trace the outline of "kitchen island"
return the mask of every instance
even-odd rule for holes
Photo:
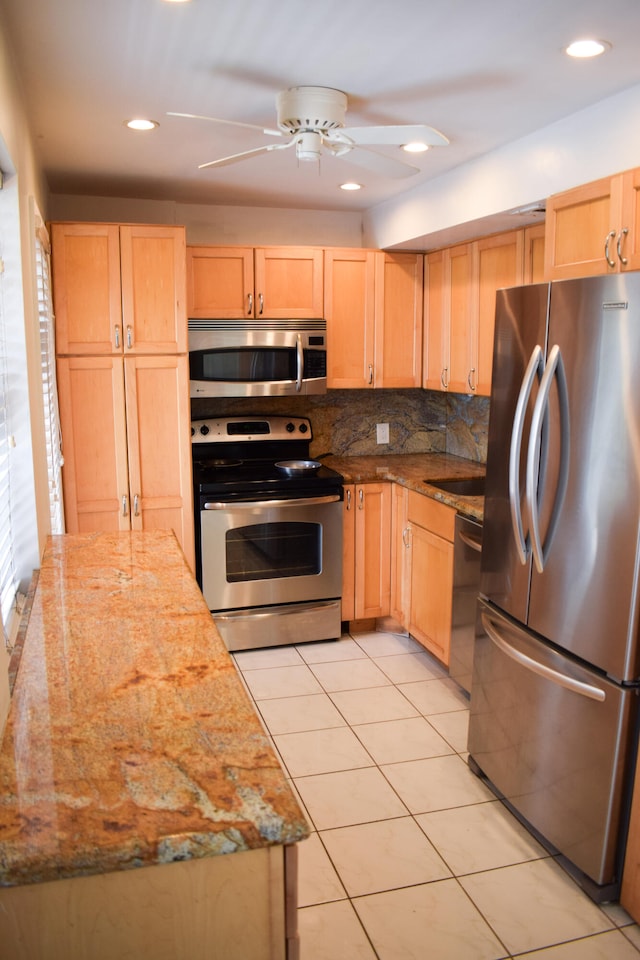
[[[158,531],[50,537],[45,551],[0,753],[0,955],[16,960],[110,960],[127,956],[157,960],[268,960],[296,956],[295,844],[310,831],[173,534]]]

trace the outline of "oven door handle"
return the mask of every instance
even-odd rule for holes
[[[240,508],[264,508],[272,506],[280,507],[317,505],[338,502],[341,498],[339,494],[319,497],[303,498],[284,499],[228,501],[220,502],[205,502],[203,506],[203,510],[224,510]]]

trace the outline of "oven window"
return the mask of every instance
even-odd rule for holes
[[[272,522],[236,527],[226,532],[226,578],[228,582],[237,582],[317,575],[321,572],[322,534],[322,524],[307,522]]]
[[[296,378],[296,352],[294,348],[261,348],[240,348],[207,350],[190,352],[190,379],[195,380],[230,382],[248,382],[292,380]]]

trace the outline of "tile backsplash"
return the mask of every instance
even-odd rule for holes
[[[277,414],[309,417],[313,431],[311,455],[316,457],[326,453],[338,455],[361,455],[431,452],[446,452],[480,462],[486,462],[489,399],[485,398],[416,389],[396,390],[330,390],[323,396],[292,398],[221,399],[197,399],[191,401],[192,418]],[[378,444],[376,430],[377,423],[389,424],[389,444]]]

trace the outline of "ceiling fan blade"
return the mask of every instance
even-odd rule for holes
[[[419,172],[418,168],[404,162],[365,148],[356,148],[339,157],[347,162],[354,164],[380,175],[392,178],[399,179],[411,176]]]
[[[420,141],[432,146],[443,146],[449,143],[448,139],[438,131],[431,127],[417,124],[418,125],[401,125],[377,126],[354,128],[344,128],[336,132],[347,137],[356,144],[399,145],[414,141]]]
[[[198,165],[198,169],[204,169],[219,166],[229,165],[250,157],[276,150],[284,150],[295,144],[296,140],[294,139],[285,144],[269,144],[236,154]]]
[[[167,112],[167,116],[179,117],[183,118],[204,120],[215,123],[239,127],[259,131],[264,134],[281,137],[285,135],[282,131],[251,124],[223,119],[185,113]]]

